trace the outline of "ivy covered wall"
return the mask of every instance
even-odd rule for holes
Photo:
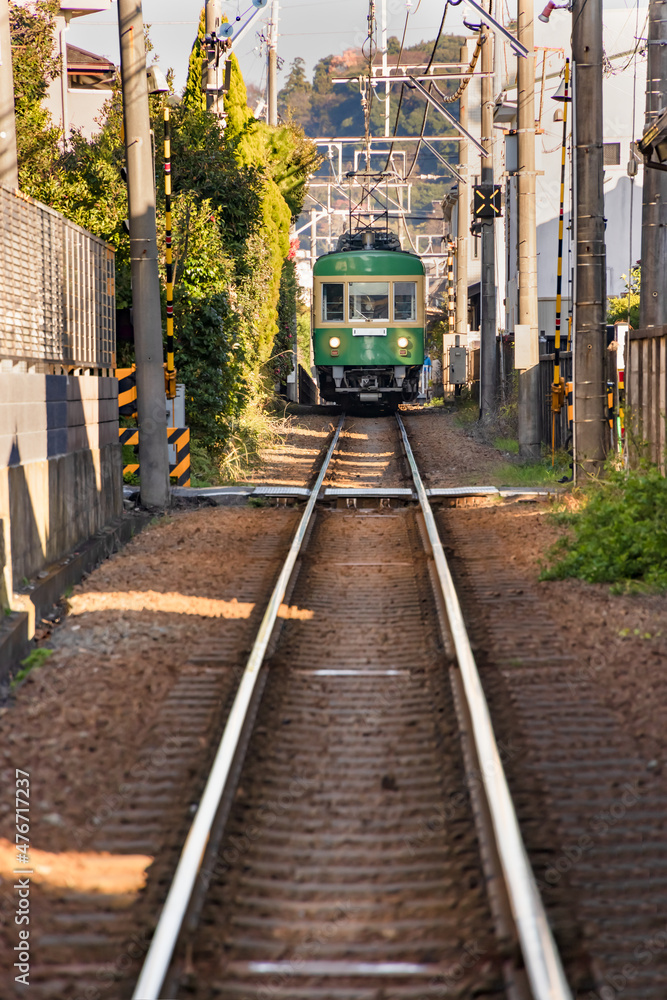
[[[269,363],[279,331],[278,308],[281,277],[289,249],[289,228],[302,207],[308,175],[319,163],[315,147],[295,124],[273,128],[255,119],[246,104],[246,90],[236,58],[232,56],[231,88],[225,99],[226,125],[223,133],[216,117],[205,110],[201,95],[204,20],[202,16],[191,56],[189,75],[182,102],[171,110],[176,360],[178,379],[187,385],[186,418],[198,441],[216,454],[223,451],[235,422],[258,393],[269,392],[275,378]],[[117,308],[131,307],[129,241],[122,224],[128,213],[126,188],[121,176],[125,155],[121,138],[122,100],[118,81],[103,114],[100,132],[89,141],[76,132],[69,136],[67,152],[63,152],[60,133],[40,106],[48,83],[60,70],[47,40],[53,39],[54,0],[37,0],[24,6],[11,5],[21,189],[112,244],[116,250]],[[167,95],[150,96],[151,123],[155,135],[158,243],[164,261],[163,160],[163,109]],[[133,345],[120,342],[121,362],[132,362]]]

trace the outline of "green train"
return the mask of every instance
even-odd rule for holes
[[[312,330],[314,358],[321,397],[343,405],[355,403],[384,403],[395,409],[400,403],[414,400],[418,392],[420,374],[424,359],[425,295],[425,268],[419,256],[402,250],[397,236],[380,230],[366,230],[360,233],[345,234],[339,239],[337,249],[318,258],[314,265]]]

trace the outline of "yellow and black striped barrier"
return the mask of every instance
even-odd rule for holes
[[[176,450],[176,462],[169,466],[171,479],[176,479],[175,485],[182,486],[190,486],[190,428],[167,428],[167,443],[174,445]],[[139,430],[135,428],[127,428],[119,427],[119,439],[121,445],[139,445]],[[134,463],[123,466],[123,474],[139,473],[140,465]]]
[[[120,368],[115,370],[115,374],[118,381],[118,395],[119,415],[129,417],[136,417],[136,412],[137,408],[136,403],[137,399],[136,380],[136,366],[132,366],[127,368]]]
[[[565,390],[567,406],[567,417],[568,423],[571,427],[573,420],[573,403],[574,401],[573,396],[574,384],[572,381],[565,383]]]
[[[168,428],[167,433],[168,443],[174,445],[176,450],[176,461],[173,467],[170,463],[170,477],[176,477],[176,485],[181,486],[190,486],[190,428]]]

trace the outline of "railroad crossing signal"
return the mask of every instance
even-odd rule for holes
[[[486,184],[474,185],[473,192],[473,214],[474,218],[496,218],[501,216],[501,189],[499,185]]]

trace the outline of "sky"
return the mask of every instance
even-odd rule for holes
[[[291,62],[298,56],[304,59],[309,79],[317,61],[326,55],[342,53],[346,49],[360,46],[365,37],[368,0],[280,0],[278,54],[284,61],[278,84],[285,82]],[[202,6],[202,0],[143,0],[144,22],[151,25],[150,35],[155,47],[153,58],[164,69],[173,68],[177,93],[185,86],[189,55]],[[444,7],[443,0],[386,0],[388,15],[388,34],[401,36],[409,8],[407,45],[436,37]],[[114,1],[108,11],[73,19],[68,35],[68,42],[109,58],[118,64],[119,54],[116,5]],[[268,22],[271,3],[256,16],[257,29],[248,32],[236,51],[246,83],[263,86],[266,56],[258,34]],[[449,9],[444,31],[448,33],[467,33],[462,25],[463,17],[475,20],[475,11],[463,3]],[[230,21],[252,9],[250,0],[223,0],[223,9]],[[633,0],[603,0],[603,10],[636,9]],[[501,4],[507,18],[515,14],[516,0],[498,0],[494,6],[497,12]],[[567,11],[554,11],[551,17],[569,21]],[[535,10],[538,14],[547,0],[536,0]],[[381,14],[381,0],[376,0],[377,15]],[[647,0],[639,0],[643,9]]]

